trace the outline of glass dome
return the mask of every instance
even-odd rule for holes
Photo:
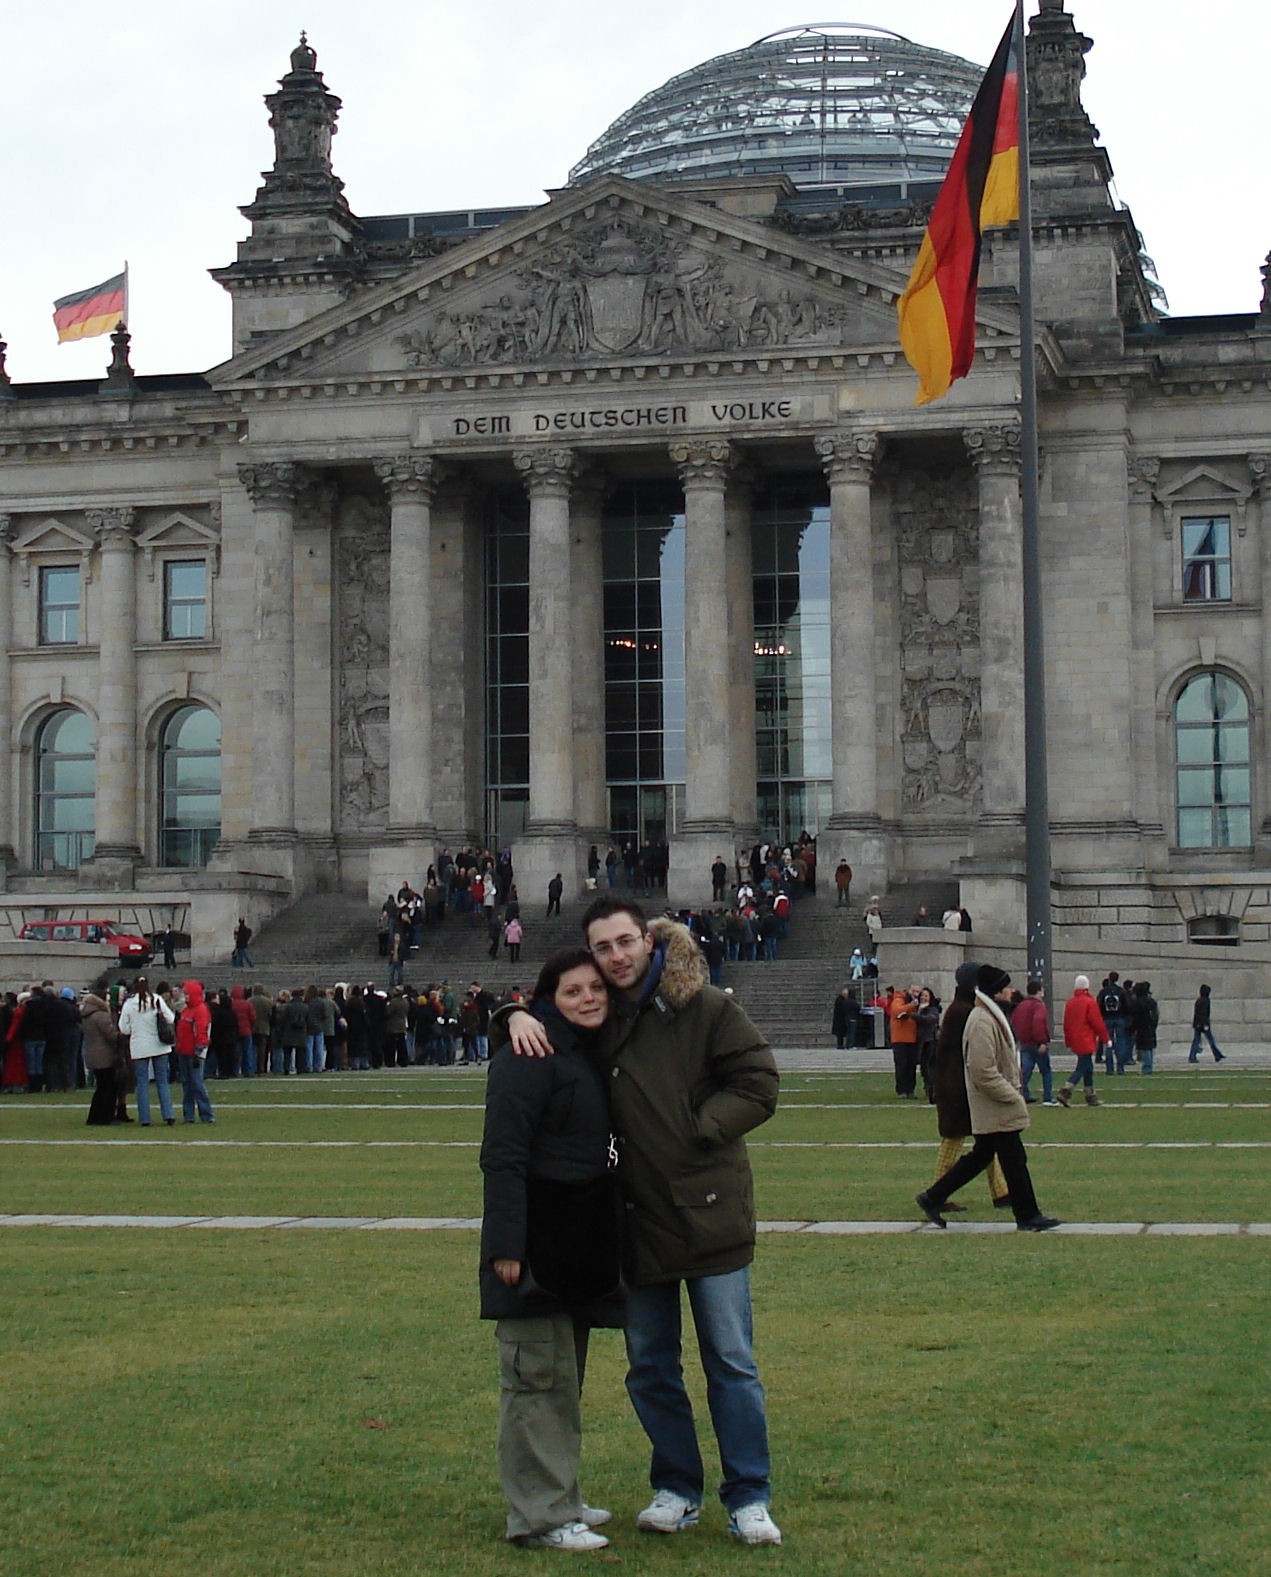
[[[570,186],[608,173],[667,181],[785,173],[799,189],[893,187],[942,180],[984,68],[887,31],[854,24],[831,23],[802,26],[767,35],[746,48],[722,55],[675,77],[640,100],[595,141],[569,175]]]

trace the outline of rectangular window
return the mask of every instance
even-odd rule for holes
[[[1230,517],[1191,517],[1182,519],[1182,578],[1183,598],[1185,602],[1231,601],[1232,592],[1230,530]]]
[[[169,640],[204,639],[207,633],[207,589],[205,560],[171,561],[164,564],[164,639]]]
[[[78,567],[46,567],[39,570],[39,645],[77,644],[80,638],[80,573]]]

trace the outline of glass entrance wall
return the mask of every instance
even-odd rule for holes
[[[830,512],[826,488],[818,478],[777,478],[766,491],[755,496],[752,518],[758,821],[761,831],[789,843],[805,828],[815,836],[829,817],[831,805],[830,598],[829,579]]]
[[[684,508],[682,495],[677,485],[640,482],[611,494],[602,525],[604,600],[606,765],[612,835],[620,842],[658,842],[674,836],[682,822],[685,773]]]
[[[490,492],[486,513],[486,774],[487,793],[486,834],[493,847],[502,848],[521,835],[528,815],[529,788],[529,504],[523,490],[511,487]]]

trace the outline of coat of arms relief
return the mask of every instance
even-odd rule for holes
[[[367,497],[353,494],[341,498],[337,511],[337,544],[339,583],[339,618],[337,641],[339,684],[339,815],[344,832],[371,831],[387,824],[389,747],[389,532],[386,508]]]
[[[902,678],[903,801],[909,811],[965,813],[977,806],[981,791],[980,642],[976,493],[970,472],[939,476],[910,471],[897,480],[893,498],[898,544]]]
[[[397,336],[409,366],[452,367],[522,363],[548,359],[585,359],[676,350],[715,351],[842,343],[845,315],[841,308],[791,286],[779,286],[740,263],[731,263],[663,230],[621,216],[586,229],[532,260],[502,282],[498,298],[469,311],[440,310],[424,327]]]

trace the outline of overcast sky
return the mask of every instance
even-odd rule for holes
[[[272,163],[272,140],[262,99],[286,70],[301,27],[306,27],[328,87],[344,101],[333,156],[353,211],[363,215],[533,203],[560,184],[591,142],[626,108],[673,75],[779,29],[826,18],[819,8],[791,9],[790,0],[567,0],[470,0],[461,6],[432,0],[123,0],[49,0],[20,7],[10,0],[3,29],[5,88],[0,105],[0,164],[6,232],[0,254],[0,324],[14,381],[98,376],[108,358],[108,339],[57,345],[50,317],[53,298],[94,285],[130,262],[132,363],[139,372],[202,370],[229,354],[229,300],[206,270],[231,261],[247,224],[239,213]],[[1271,246],[1265,86],[1271,16],[1266,0],[1212,0],[1202,11],[1157,0],[1068,0],[1078,27],[1092,37],[1084,102],[1113,161],[1118,196],[1132,210],[1176,315],[1255,311],[1262,293],[1259,267]],[[986,63],[1011,13],[1010,0],[852,0],[836,20],[884,25],[911,38]]]

